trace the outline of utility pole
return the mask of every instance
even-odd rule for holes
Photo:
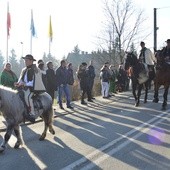
[[[154,50],[157,50],[157,28],[158,30],[157,25],[157,8],[154,8]]]

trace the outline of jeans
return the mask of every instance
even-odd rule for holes
[[[68,85],[60,85],[58,88],[58,102],[61,108],[62,106],[62,97],[64,91],[66,98],[66,103],[68,108],[70,105],[70,93]]]
[[[109,82],[101,82],[102,88],[102,97],[108,97],[109,95]]]

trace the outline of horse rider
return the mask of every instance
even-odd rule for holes
[[[156,59],[154,55],[151,51],[151,50],[145,47],[145,43],[143,42],[141,42],[140,45],[141,45],[141,49],[139,57],[140,62],[147,64],[149,70],[154,70],[154,64],[156,63]]]
[[[155,71],[154,66],[156,62],[156,59],[154,55],[151,50],[145,47],[145,43],[143,41],[140,43],[141,49],[139,57],[139,60],[140,62],[145,64],[146,66],[146,68],[145,69],[149,71],[148,74],[149,74],[150,84],[152,79],[153,80],[155,76]]]
[[[18,82],[16,84],[17,87],[23,87],[25,101],[27,105],[29,111],[30,112],[25,115],[26,119],[33,123],[35,122],[35,119],[36,115],[34,109],[33,101],[32,97],[34,93],[43,92],[45,92],[45,88],[42,79],[42,74],[40,70],[33,62],[36,61],[32,55],[29,54],[24,57],[22,57],[25,61],[25,63],[26,67],[22,69]]]
[[[164,64],[166,68],[170,68],[170,39],[167,39],[166,44],[167,42],[167,46],[163,48],[162,52],[164,60]]]

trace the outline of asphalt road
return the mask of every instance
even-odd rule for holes
[[[17,150],[13,148],[16,138],[12,135],[8,146],[4,153],[0,154],[0,170],[35,170],[42,169],[57,170],[62,169],[67,170],[74,169],[79,170],[96,169],[115,170],[119,169],[124,170],[142,169],[151,170],[170,170],[170,102],[166,111],[161,111],[161,105],[162,97],[160,97],[160,103],[156,104],[152,102],[153,95],[150,91],[148,103],[144,104],[141,98],[141,103],[140,107],[134,107],[134,100],[130,92],[126,92],[117,95],[107,100],[100,97],[96,98],[95,103],[90,103],[86,106],[80,105],[78,101],[74,103],[74,111],[69,110],[63,111],[56,109],[54,121],[55,136],[48,133],[45,141],[39,141],[38,139],[43,130],[43,122],[39,121],[33,125],[21,125],[24,142],[23,147]],[[0,128],[3,129],[5,123],[0,116]],[[0,143],[4,134],[5,133],[1,129],[0,134]]]

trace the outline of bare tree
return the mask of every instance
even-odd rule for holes
[[[141,10],[137,10],[137,8],[133,5],[132,0],[103,0],[104,4],[104,11],[107,19],[106,22],[107,29],[106,33],[108,33],[107,38],[103,38],[109,43],[108,49],[112,51],[114,49],[116,50],[113,52],[117,52],[121,63],[123,60],[123,52],[129,49],[131,43],[139,39],[139,34],[141,37],[141,32],[143,31],[142,26],[142,25],[146,19],[143,16],[143,11]]]

